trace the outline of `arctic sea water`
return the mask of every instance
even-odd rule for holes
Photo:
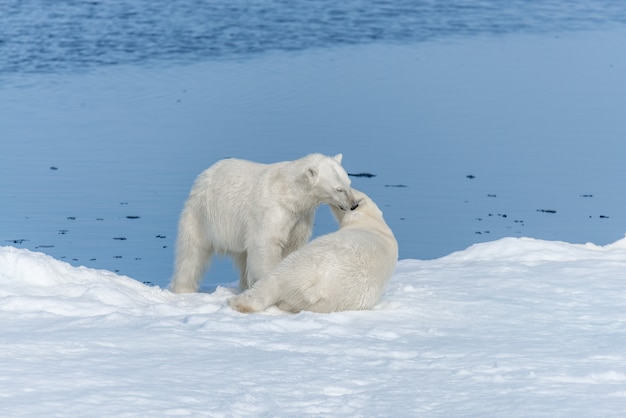
[[[4,244],[42,251],[71,263],[115,271],[165,287],[172,269],[177,217],[195,175],[222,157],[240,157],[268,163],[297,158],[309,152],[343,153],[345,168],[354,175],[352,184],[377,200],[400,243],[400,258],[434,259],[478,242],[513,236],[603,244],[615,241],[626,233],[623,160],[626,155],[626,61],[622,49],[626,18],[626,8],[618,1],[590,1],[573,8],[569,2],[446,2],[445,6],[423,1],[379,2],[188,2],[54,2],[3,2],[0,6],[0,195],[0,238]],[[218,262],[210,271],[205,289],[237,279],[229,263]],[[336,229],[328,210],[322,207],[316,220],[315,235]]]

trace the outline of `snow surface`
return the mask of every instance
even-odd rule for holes
[[[290,315],[274,308],[260,314],[243,315],[228,308],[227,299],[235,293],[235,283],[209,294],[177,295],[107,271],[74,266],[38,252],[0,246],[0,417],[49,416],[396,416],[619,417],[626,411],[626,238],[604,247],[524,238],[506,238],[470,247],[437,260],[401,260],[381,303],[373,311]]]

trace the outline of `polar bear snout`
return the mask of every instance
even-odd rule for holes
[[[345,202],[347,204],[337,204],[338,208],[345,212],[352,211],[358,208],[360,202],[361,201],[356,199],[352,193],[346,193],[346,197]]]

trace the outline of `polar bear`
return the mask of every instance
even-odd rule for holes
[[[238,159],[226,159],[219,161],[197,176],[179,219],[175,267],[170,288],[175,293],[196,292],[211,258],[215,253],[229,255],[233,258],[240,271],[239,284],[242,290],[250,287],[259,277],[265,277],[274,266],[286,256],[306,243],[311,235],[315,211],[320,204],[326,203],[341,211],[349,211],[357,206],[357,202],[351,190],[349,177],[341,164],[342,154],[331,157],[315,153],[296,160],[269,164],[264,164]]]
[[[318,312],[327,312],[369,309],[378,303],[396,265],[398,257],[398,245],[392,231],[384,221],[382,213],[375,203],[363,193],[352,189],[359,203],[355,210],[347,212],[331,208],[340,225],[340,229],[333,233],[319,237],[283,259],[267,277],[263,277],[249,289],[229,300],[230,307],[245,313],[260,311],[272,305],[277,305],[280,309],[293,312],[304,310]]]

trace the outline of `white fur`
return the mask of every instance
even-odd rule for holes
[[[311,234],[315,210],[323,202],[348,211],[357,204],[350,188],[350,179],[341,165],[342,154],[332,157],[316,154],[312,154],[297,160],[272,164],[263,164],[237,159],[221,160],[200,174],[195,181],[180,217],[176,253],[175,269],[170,288],[177,293],[198,291],[199,284],[212,256],[216,253],[232,256],[240,271],[240,288],[245,289],[251,286],[258,278],[266,276],[280,260],[306,243]]]
[[[260,279],[252,288],[230,299],[229,303],[233,308],[242,312],[257,312],[275,304],[281,309],[294,312],[303,310],[321,312],[369,309],[379,302],[386,285],[394,270],[398,257],[398,245],[392,232],[383,219],[382,213],[373,201],[364,194],[352,189],[359,202],[359,207],[352,211],[346,212],[332,209],[340,224],[340,229],[336,232],[319,237],[282,260],[268,276]]]

